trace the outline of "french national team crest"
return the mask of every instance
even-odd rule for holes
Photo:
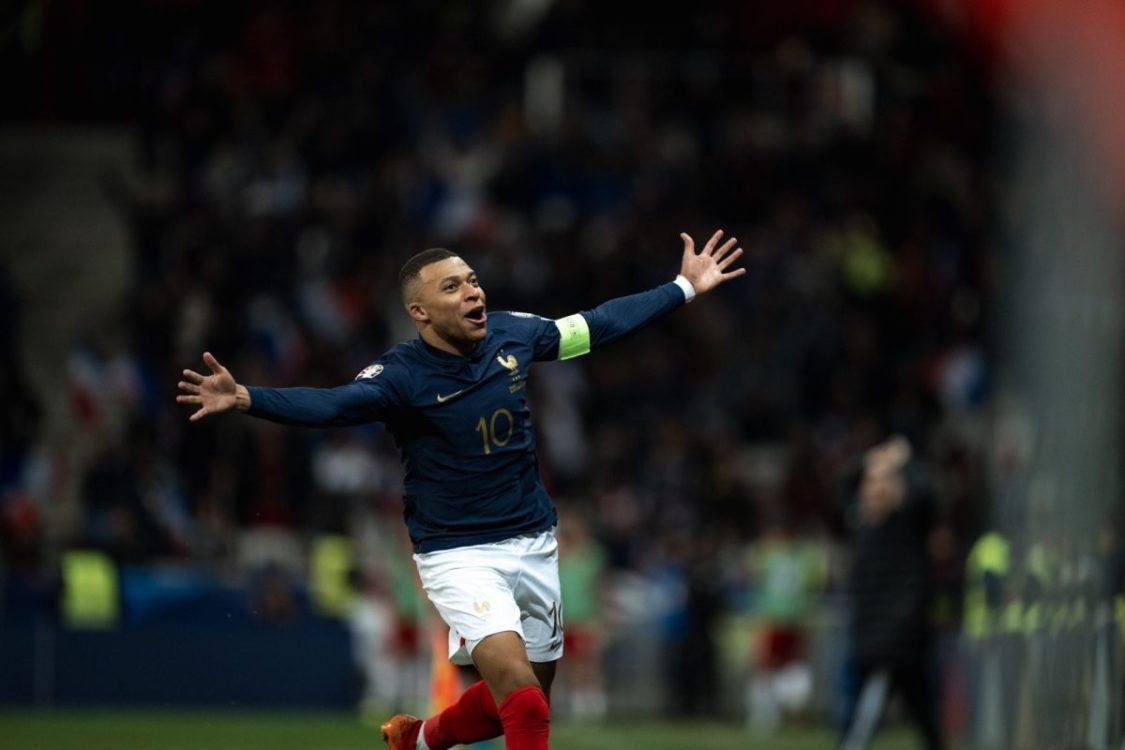
[[[355,380],[375,378],[383,371],[384,367],[382,364],[375,363],[365,368],[356,376]]]

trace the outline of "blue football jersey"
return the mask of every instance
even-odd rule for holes
[[[432,347],[419,338],[396,346],[377,362],[383,371],[359,380],[368,388],[395,388],[397,409],[384,420],[401,452],[405,472],[404,517],[418,552],[489,542],[548,528],[556,523],[555,509],[540,479],[527,392],[527,379],[532,362],[556,357],[560,333],[553,321],[504,313],[490,314],[487,334],[470,357],[457,356]]]
[[[251,399],[250,414],[286,424],[320,426],[383,422],[396,441],[404,466],[404,516],[416,553],[491,542],[546,529],[557,523],[556,512],[540,478],[527,393],[527,379],[533,362],[582,355],[591,348],[617,339],[685,302],[684,292],[674,282],[647,292],[613,300],[593,309],[557,321],[520,313],[493,312],[489,315],[486,335],[469,357],[443,352],[419,338],[397,345],[359,373],[354,382],[333,389],[248,387]]]

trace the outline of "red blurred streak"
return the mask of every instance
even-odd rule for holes
[[[1117,205],[1125,205],[1125,1],[1111,0],[924,0],[925,4],[953,26],[960,29],[995,66],[1005,85],[1020,81],[1050,92],[1051,100],[1072,114],[1073,135],[1090,143],[1092,157],[1105,166],[1106,188],[1114,191]]]
[[[1089,138],[1093,157],[1105,166],[1106,188],[1113,191],[1116,205],[1125,206],[1125,5],[1119,0],[1088,0],[1084,2],[1066,3],[1043,0],[1022,0],[1013,30],[1021,41],[1026,38],[1029,52],[1026,60],[1016,59],[1017,71],[1025,72],[1057,93],[1063,106],[1073,105],[1075,132],[1079,138]]]

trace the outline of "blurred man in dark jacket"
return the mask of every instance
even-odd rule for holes
[[[891,689],[897,689],[925,738],[927,750],[938,750],[942,745],[938,721],[938,694],[931,669],[928,612],[931,591],[928,540],[936,519],[936,507],[930,486],[906,439],[897,436],[867,451],[859,475],[850,515],[854,532],[853,563],[851,574],[852,628],[860,690],[841,750],[860,750],[866,747],[882,715]]]

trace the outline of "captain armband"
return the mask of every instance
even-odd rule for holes
[[[585,318],[580,314],[575,314],[553,321],[560,332],[559,353],[558,360],[565,360],[581,356],[590,352],[591,344],[589,325]]]

